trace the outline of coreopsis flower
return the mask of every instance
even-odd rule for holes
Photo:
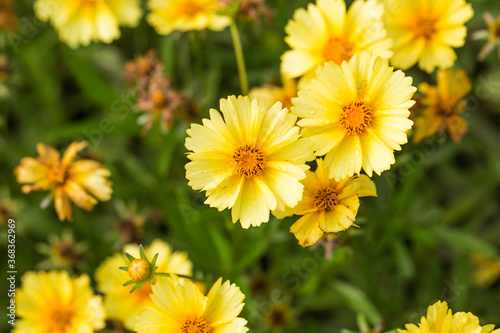
[[[406,324],[405,326],[406,330],[398,329],[398,333],[491,333],[500,333],[500,329],[494,330],[494,325],[489,325],[481,326],[479,323],[479,319],[471,313],[459,312],[453,314],[446,302],[437,301],[434,305],[428,307],[426,317],[422,317],[418,326],[411,324]]]
[[[249,92],[249,96],[251,99],[256,98],[267,107],[271,107],[273,105],[277,102],[281,102],[284,108],[290,109],[292,105],[291,99],[297,96],[297,84],[295,79],[288,78],[284,76],[282,78],[283,83],[283,87],[267,84],[261,87],[252,88]]]
[[[148,23],[155,29],[158,34],[167,35],[175,31],[181,31],[202,30],[206,29],[216,31],[220,31],[230,25],[231,19],[229,16],[223,15],[218,11],[223,8],[218,0],[149,0],[148,5],[150,12],[147,17]]]
[[[18,25],[18,19],[13,10],[13,0],[0,0],[0,29],[1,29],[7,32],[13,32],[17,29]]]
[[[106,201],[111,198],[111,182],[107,179],[110,175],[110,171],[103,165],[95,161],[86,159],[75,161],[76,154],[87,146],[87,142],[73,142],[67,149],[61,159],[59,152],[53,148],[42,143],[37,144],[37,150],[39,155],[36,159],[31,157],[22,158],[20,165],[15,168],[14,173],[19,183],[28,185],[22,186],[22,192],[27,194],[33,191],[51,190],[51,195],[55,198],[55,207],[59,220],[72,220],[72,210],[70,199],[79,207],[88,211],[92,210],[99,200]]]
[[[153,305],[139,315],[135,328],[138,333],[161,332],[195,332],[199,333],[232,332],[243,333],[249,331],[246,327],[247,321],[238,316],[244,305],[243,301],[244,295],[237,286],[227,281],[222,284],[222,277],[215,283],[205,297],[194,283],[186,279],[181,279],[175,276],[169,278],[161,277],[153,287],[153,292],[151,296]]]
[[[473,273],[471,277],[473,284],[481,288],[488,288],[496,282],[500,277],[500,259],[495,259],[489,258],[481,254],[477,253],[472,256],[472,260],[475,267]]]
[[[478,60],[482,61],[496,48],[498,48],[498,54],[500,58],[500,15],[495,19],[490,13],[486,12],[484,16],[488,29],[480,30],[473,33],[472,36],[473,39],[478,40],[487,39],[487,44],[480,49],[478,56]]]
[[[331,62],[319,67],[316,73],[318,79],[313,79],[306,88],[299,90],[298,97],[292,100],[294,107],[290,110],[300,118],[297,124],[302,127],[302,136],[309,137],[318,156],[325,155],[324,166],[330,170],[328,177],[339,181],[360,172],[362,168],[370,177],[373,172],[379,174],[395,162],[393,151],[402,149],[400,145],[407,142],[406,131],[411,128],[412,122],[408,117],[410,113],[408,109],[415,103],[411,99],[416,89],[412,84],[412,77],[406,77],[402,71],[394,72],[386,60],[367,52],[354,56],[349,62],[343,62],[341,66]]]
[[[38,265],[42,268],[64,268],[69,269],[82,266],[84,264],[85,254],[88,246],[82,242],[76,242],[72,232],[66,229],[62,233],[61,238],[53,234],[49,235],[48,240],[48,244],[46,243],[37,244],[36,249],[42,254],[43,254],[49,257]]]
[[[290,230],[298,240],[301,246],[306,247],[314,244],[322,237],[324,233],[334,233],[345,230],[353,225],[360,203],[359,197],[370,196],[376,196],[376,188],[374,182],[370,178],[365,175],[357,175],[352,177],[348,177],[338,182],[328,177],[329,169],[324,167],[322,159],[317,159],[317,168],[315,172],[310,171],[306,171],[306,178],[301,181],[304,185],[304,193],[301,201],[293,208],[286,209],[284,212],[276,211],[272,213],[279,218],[294,215],[303,215],[291,226]]]
[[[78,277],[70,277],[66,271],[51,271],[49,272],[27,272],[22,278],[22,284],[16,295],[17,314],[18,318],[12,332],[17,333],[33,332],[56,333],[93,332],[104,328],[105,324],[104,320],[105,314],[101,298],[93,293],[88,276],[84,274]]]
[[[292,312],[290,308],[282,303],[273,303],[268,309],[265,315],[264,319],[264,323],[267,328],[271,330],[281,330],[285,328],[289,324],[293,318],[292,317]]]
[[[123,266],[129,266],[129,263],[122,253],[118,253],[105,259],[96,270],[95,277],[97,284],[97,289],[104,294],[104,305],[109,319],[122,321],[125,327],[129,330],[134,330],[135,318],[148,306],[153,306],[150,296],[151,292],[151,284],[147,283],[142,287],[130,294],[131,287],[123,287],[124,283],[131,279],[127,271],[119,270],[118,267]],[[192,264],[185,252],[173,252],[171,247],[162,240],[156,239],[150,245],[145,248],[145,253],[148,258],[151,258],[158,254],[158,258],[156,261],[157,271],[184,275],[189,276],[192,274]],[[139,258],[139,246],[132,244],[124,245],[123,251]]]
[[[142,11],[138,0],[87,0],[83,1],[65,0],[36,0],[34,4],[34,10],[38,18],[44,22],[49,21],[58,32],[60,40],[67,44],[72,48],[76,48],[81,45],[86,46],[93,42],[100,41],[106,43],[110,43],[114,40],[120,37],[120,26],[133,27],[137,26],[142,15]]]
[[[187,131],[186,148],[192,151],[187,157],[192,161],[186,164],[186,176],[192,189],[206,191],[208,199],[204,202],[221,210],[231,208],[233,224],[240,220],[243,229],[251,225],[257,226],[269,220],[269,211],[277,209],[284,210],[285,206],[294,207],[302,197],[303,186],[299,181],[305,177],[305,171],[309,168],[304,162],[314,159],[311,146],[307,139],[300,139],[300,129],[295,125],[297,118],[278,102],[268,109],[255,99],[251,101],[248,97],[229,96],[227,100],[221,98],[220,105],[223,117],[214,109],[210,109],[210,119],[203,119],[203,125],[193,124]]]
[[[127,62],[125,69],[125,78],[129,86],[134,87],[137,91],[137,108],[144,114],[139,117],[138,122],[140,125],[144,125],[143,134],[147,133],[151,128],[156,119],[160,118],[162,129],[164,132],[172,127],[175,116],[187,116],[190,109],[189,104],[183,94],[173,89],[171,80],[164,73],[164,65],[158,61],[156,50],[149,50],[145,56],[141,57],[136,60]]]
[[[413,138],[415,142],[419,142],[437,132],[448,131],[453,141],[460,142],[467,131],[467,123],[461,115],[465,111],[466,102],[464,99],[471,89],[471,82],[465,70],[461,69],[452,70],[447,69],[437,71],[437,87],[431,86],[425,82],[420,84],[418,88],[424,95],[420,100],[421,108],[416,111],[414,116],[415,120],[415,130]]]
[[[391,49],[392,41],[388,38],[382,22],[383,6],[375,0],[355,0],[346,14],[346,5],[344,0],[317,0],[317,5],[309,4],[307,10],[301,8],[297,9],[292,20],[291,19],[285,28],[287,35],[285,40],[292,49],[283,53],[281,67],[284,74],[293,78],[299,77],[309,73],[313,74],[317,67],[331,61],[340,65],[343,61],[349,61],[354,54],[359,53],[365,50],[385,58],[391,57],[392,53]]]
[[[393,50],[394,54],[391,59],[391,64],[404,70],[409,68],[418,63],[419,68],[429,73],[433,72],[435,68],[448,68],[452,66],[457,58],[453,48],[464,46],[467,30],[464,24],[473,17],[473,7],[464,0],[442,0],[438,1],[416,0],[383,0],[386,7],[385,23],[388,35],[394,40]]]

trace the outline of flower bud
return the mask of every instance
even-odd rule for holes
[[[143,259],[134,259],[130,264],[128,270],[128,272],[131,278],[137,282],[141,282],[146,280],[150,278],[151,272],[151,265],[147,260]]]

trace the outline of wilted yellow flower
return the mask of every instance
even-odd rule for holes
[[[248,96],[252,99],[256,98],[260,102],[266,107],[271,107],[277,102],[281,102],[283,107],[290,109],[292,105],[291,99],[297,96],[297,85],[296,80],[291,78],[283,77],[282,79],[283,83],[283,87],[268,84],[261,87],[252,88],[249,92]]]
[[[276,211],[272,213],[280,218],[293,215],[304,215],[293,224],[290,230],[299,241],[300,246],[306,247],[314,244],[322,237],[323,233],[333,233],[345,230],[353,224],[360,204],[359,197],[370,196],[376,196],[376,188],[374,183],[365,175],[359,175],[352,177],[348,177],[339,182],[329,178],[328,175],[329,169],[324,167],[322,159],[317,159],[317,167],[316,172],[306,171],[307,177],[301,181],[304,185],[304,191],[303,198],[295,208],[287,209],[283,212]]]
[[[328,177],[339,181],[360,172],[361,168],[371,177],[373,171],[378,174],[387,169],[395,162],[393,151],[401,149],[400,145],[407,142],[406,131],[412,126],[412,121],[408,119],[410,113],[408,109],[415,103],[411,99],[416,89],[412,84],[412,77],[406,77],[402,71],[394,72],[392,67],[388,67],[388,62],[367,52],[355,55],[349,62],[343,62],[341,66],[331,62],[319,67],[316,73],[318,79],[313,79],[306,88],[299,90],[299,97],[292,100],[294,107],[290,110],[301,119],[297,124],[303,128],[302,135],[311,139],[317,156],[326,155],[324,162],[326,168],[330,169]]]
[[[22,278],[22,284],[16,296],[17,314],[20,318],[16,322],[12,333],[36,332],[47,333],[62,333],[93,332],[104,328],[105,324],[104,319],[105,315],[101,297],[94,294],[90,284],[90,279],[86,274],[72,279],[66,271],[52,271],[48,272],[27,272]]]
[[[223,284],[221,277],[213,286],[205,297],[194,283],[186,279],[181,279],[173,276],[169,278],[160,277],[153,287],[153,293],[151,297],[153,304],[137,318],[135,329],[138,333],[163,332],[193,332],[200,333],[231,332],[244,333],[249,330],[245,327],[248,321],[238,316],[244,305],[243,301],[244,295],[237,286],[227,281]]]
[[[467,32],[465,25],[473,16],[473,7],[464,0],[442,0],[438,1],[418,0],[383,0],[386,7],[385,21],[387,32],[394,42],[393,48],[394,54],[391,60],[391,64],[404,70],[409,68],[418,63],[418,67],[430,74],[436,67],[445,68],[452,67],[456,59],[456,55],[453,49],[464,45]]]
[[[284,74],[293,78],[314,72],[318,66],[330,61],[340,64],[344,61],[349,61],[354,54],[367,50],[386,59],[392,55],[391,47],[392,41],[388,38],[382,22],[383,6],[375,0],[355,0],[346,14],[346,5],[344,0],[317,0],[317,5],[309,4],[307,10],[301,8],[297,9],[292,20],[291,19],[285,28],[287,35],[285,40],[292,49],[283,54],[281,67]]]
[[[418,88],[425,96],[420,99],[422,110],[415,113],[415,132],[413,138],[415,142],[419,142],[437,132],[448,131],[452,139],[456,142],[460,142],[467,131],[467,123],[461,115],[465,111],[466,102],[463,98],[468,94],[471,89],[471,82],[465,70],[461,69],[453,70],[448,69],[437,71],[437,87],[431,86],[427,83],[421,83]]]
[[[150,298],[151,288],[151,284],[147,283],[142,287],[131,293],[132,286],[128,287],[123,287],[124,283],[131,279],[127,272],[117,269],[121,266],[129,266],[129,263],[122,253],[117,253],[103,261],[96,271],[95,276],[97,283],[97,289],[104,293],[104,306],[106,310],[108,318],[122,321],[128,330],[133,330],[136,318],[146,307],[153,305]],[[145,248],[145,253],[148,258],[153,258],[155,254],[159,254],[155,265],[158,267],[157,272],[179,274],[189,276],[192,274],[192,264],[185,252],[172,252],[172,248],[162,240],[156,239],[149,246]],[[123,251],[128,253],[135,257],[139,257],[139,246],[134,244],[129,244],[124,246]]]
[[[452,314],[451,308],[449,310],[446,302],[437,301],[434,305],[428,307],[427,313],[427,317],[422,317],[419,325],[409,324],[405,325],[406,330],[398,329],[398,333],[491,333],[500,333],[500,328],[492,332],[494,325],[490,325],[480,326],[478,318],[471,313],[459,312]]]
[[[61,160],[59,152],[53,148],[42,143],[37,144],[38,158],[25,157],[21,161],[20,165],[15,168],[14,173],[19,183],[24,184],[30,184],[22,186],[22,192],[27,194],[33,191],[39,191],[50,190],[55,199],[55,207],[59,220],[72,220],[72,209],[69,198],[79,207],[88,211],[92,210],[99,200],[106,201],[111,198],[111,182],[106,178],[110,176],[110,171],[103,165],[95,161],[86,159],[74,161],[76,154],[87,146],[87,142],[74,142],[67,148]]]
[[[500,277],[500,259],[492,259],[478,253],[477,253],[472,256],[472,260],[474,264],[475,268],[473,273],[471,277],[473,284],[479,287],[484,288],[488,288],[496,282]]]
[[[36,249],[41,253],[49,257],[38,264],[42,268],[65,268],[70,269],[76,267],[81,267],[85,261],[85,251],[87,250],[87,246],[85,243],[76,241],[71,231],[67,229],[62,232],[61,238],[51,233],[48,237],[48,244],[44,243],[36,244]]]
[[[181,31],[202,30],[207,29],[216,31],[220,31],[229,26],[231,22],[231,17],[220,14],[218,11],[221,7],[218,0],[149,0],[148,6],[151,11],[147,16],[147,20],[150,25],[154,27],[158,34],[166,35],[171,33],[176,30]]]
[[[257,226],[269,220],[269,211],[277,209],[284,210],[285,206],[294,207],[302,197],[303,186],[299,180],[305,178],[304,171],[309,168],[304,162],[314,159],[311,146],[308,140],[300,138],[299,127],[295,126],[297,117],[281,107],[280,101],[267,109],[255,99],[251,101],[248,97],[229,96],[227,100],[221,98],[220,105],[224,118],[214,109],[210,110],[210,119],[203,119],[203,125],[193,124],[187,132],[189,136],[186,140],[185,147],[193,152],[187,156],[191,161],[186,166],[186,176],[192,189],[207,191],[206,203],[221,210],[231,208],[233,224],[240,220],[243,229],[251,225]]]
[[[478,60],[482,61],[496,48],[498,48],[498,54],[500,58],[500,15],[495,19],[490,13],[486,12],[484,16],[488,29],[482,30],[477,31],[472,34],[472,38],[478,40],[487,39],[487,44],[483,47],[481,49],[478,55]]]
[[[120,38],[120,33],[119,26],[133,27],[137,26],[142,15],[138,0],[36,0],[34,4],[34,10],[38,18],[42,21],[50,21],[59,34],[59,38],[72,48],[76,48],[80,45],[85,46],[89,45],[93,41],[101,41],[105,43],[110,43],[114,40]]]

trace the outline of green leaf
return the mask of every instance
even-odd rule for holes
[[[470,231],[446,228],[444,227],[437,226],[433,228],[434,233],[445,242],[454,247],[464,250],[468,252],[475,252],[483,254],[489,257],[497,257],[498,253],[496,248],[485,240],[478,237],[471,232]]]
[[[68,68],[85,96],[94,103],[104,110],[110,110],[114,101],[118,100],[118,96],[112,88],[110,83],[97,71],[87,55],[83,50],[79,52],[66,50],[63,55]]]
[[[368,298],[365,293],[356,287],[352,285],[345,282],[339,281],[335,281],[333,284],[333,289],[349,308],[355,312],[365,315],[367,319],[371,325],[376,325],[382,322],[382,317],[380,313]]]

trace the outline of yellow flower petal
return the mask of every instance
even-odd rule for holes
[[[303,216],[298,220],[291,226],[290,231],[297,239],[302,247],[306,247],[314,244],[320,239],[324,232],[319,228],[318,223],[319,213],[311,213]]]

